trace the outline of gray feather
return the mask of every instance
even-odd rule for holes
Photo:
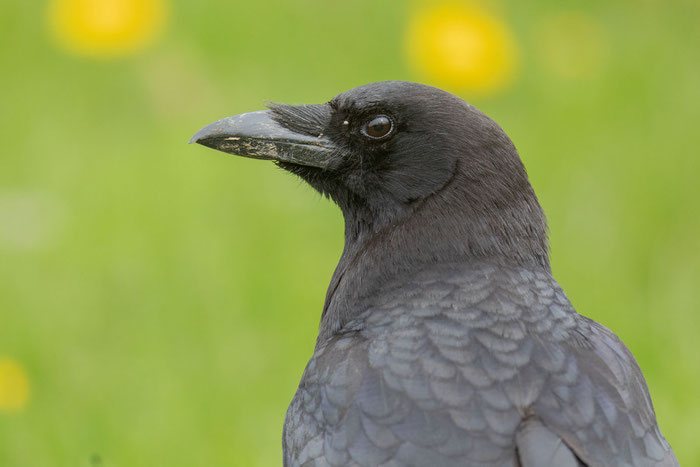
[[[670,448],[658,429],[644,379],[629,351],[609,330],[575,313],[561,289],[547,273],[505,268],[485,263],[471,263],[467,269],[461,264],[436,266],[389,286],[380,294],[361,304],[367,310],[347,325],[348,332],[341,332],[316,350],[289,410],[285,426],[285,444],[289,465],[301,465],[315,456],[333,465],[378,465],[387,461],[401,465],[536,465],[550,454],[555,465],[567,465],[564,460],[591,465],[661,466],[678,464]],[[521,296],[512,292],[526,289],[531,293]]]
[[[575,456],[569,448],[564,444],[563,440],[546,427],[537,419],[530,419],[525,421],[519,429],[516,435],[516,444],[519,460],[522,467],[579,467],[583,464],[577,460]]]

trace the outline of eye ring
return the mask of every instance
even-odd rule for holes
[[[394,123],[392,119],[385,115],[377,115],[372,117],[363,125],[361,130],[363,135],[364,135],[371,139],[380,140],[389,136],[394,131]]]

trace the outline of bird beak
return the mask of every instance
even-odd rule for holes
[[[201,129],[191,138],[190,143],[195,143],[224,152],[250,158],[277,161],[326,169],[331,165],[334,146],[324,135],[313,136],[297,133],[282,126],[273,119],[270,110],[245,113],[219,120]]]

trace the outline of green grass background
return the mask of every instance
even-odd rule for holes
[[[46,31],[42,2],[0,1],[0,354],[17,359],[28,372],[32,391],[30,403],[21,413],[0,413],[0,466],[279,466],[283,416],[312,350],[326,286],[342,248],[342,218],[334,206],[271,164],[232,157],[185,143],[199,127],[221,117],[261,108],[265,100],[295,103],[323,102],[349,87],[385,79],[421,80],[407,65],[401,48],[410,4],[398,1],[174,1],[166,36],[143,54],[116,60],[90,60],[68,56],[55,47]],[[698,131],[700,113],[699,6],[691,0],[592,1],[576,6],[600,24],[610,53],[600,73],[591,78],[567,80],[551,75],[538,60],[537,30],[541,17],[565,7],[561,2],[509,2],[501,6],[521,49],[521,66],[513,86],[491,98],[463,96],[500,122],[518,147],[550,222],[554,273],[578,310],[612,328],[636,355],[650,387],[661,427],[684,465],[699,465],[700,373],[700,201]]]

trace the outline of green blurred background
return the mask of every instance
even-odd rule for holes
[[[56,0],[52,3],[2,0],[0,10],[0,362],[0,466],[279,466],[283,417],[313,347],[326,287],[342,248],[342,218],[334,206],[270,163],[242,159],[185,144],[196,130],[217,118],[261,108],[266,100],[316,104],[359,84],[388,79],[421,81],[447,88],[478,106],[503,126],[519,149],[550,222],[554,273],[579,311],[613,329],[633,351],[646,375],[662,430],[684,465],[700,465],[698,434],[700,379],[700,240],[698,125],[700,121],[699,5],[693,0],[589,1],[584,6],[552,1],[481,3],[509,35],[516,54],[503,84],[486,92],[460,84],[460,75],[441,81],[440,74],[411,59],[411,26],[435,2],[302,0],[296,1],[170,0],[152,15],[152,35],[122,50],[94,47],[90,29],[51,16],[85,6],[86,0]],[[121,0],[102,0],[116,9]]]

